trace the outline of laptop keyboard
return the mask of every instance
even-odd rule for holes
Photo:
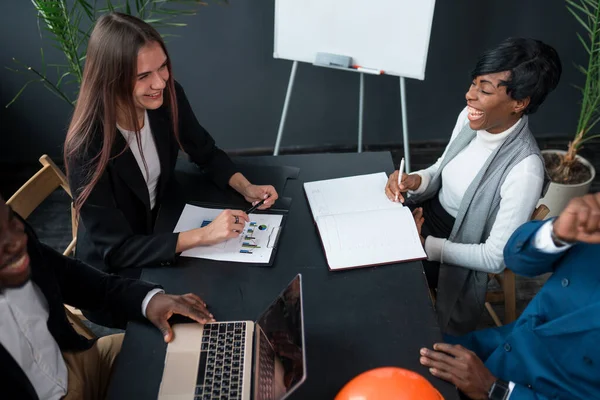
[[[209,323],[204,326],[195,396],[194,400],[232,400],[241,399],[242,391],[244,357],[246,330],[246,322],[224,322],[222,323]]]

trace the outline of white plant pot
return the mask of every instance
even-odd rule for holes
[[[546,205],[550,211],[547,218],[558,216],[572,198],[582,196],[588,193],[596,174],[595,169],[591,163],[581,156],[577,155],[577,160],[590,169],[591,175],[590,179],[585,182],[578,184],[563,184],[551,182],[545,196],[538,202],[538,206],[542,204]],[[560,150],[543,150],[542,153],[566,154],[566,151]]]

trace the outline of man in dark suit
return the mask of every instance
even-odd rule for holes
[[[505,326],[477,331],[459,338],[447,338],[455,344],[435,344],[432,349],[421,349],[421,363],[429,368],[433,375],[452,383],[470,398],[501,400],[600,399],[600,192],[572,200],[558,218],[547,221],[530,222],[520,227],[512,236],[504,249],[505,265],[519,275],[532,276],[552,272],[551,276],[517,321]]]
[[[39,242],[33,231],[0,198],[0,399],[104,399],[113,363],[121,347],[123,334],[104,337],[97,340],[90,340],[78,334],[68,321],[64,308],[64,303],[80,308],[107,312],[123,325],[130,320],[148,320],[161,330],[166,342],[172,341],[173,335],[168,319],[174,314],[181,314],[203,324],[214,320],[203,301],[197,295],[189,294],[178,296],[168,295],[157,285],[105,274],[77,260],[66,257]]]

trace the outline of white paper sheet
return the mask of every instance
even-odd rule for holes
[[[207,246],[199,246],[183,252],[182,256],[247,263],[268,263],[275,245],[283,217],[279,215],[269,214],[250,214],[250,223],[246,223],[243,232],[236,238],[227,240],[218,244]],[[173,232],[180,232],[199,228],[207,225],[223,211],[222,209],[214,209],[194,206],[187,203]]]
[[[393,209],[398,209],[403,207],[402,203],[395,203],[390,201],[385,194],[384,191],[388,178],[384,171],[379,173],[328,180],[308,182],[304,184],[305,189],[311,209],[315,218],[325,215],[334,215],[372,210]]]
[[[419,239],[413,217],[410,211],[407,207],[393,209],[369,211],[353,214],[330,215],[317,218],[317,224],[322,240],[329,266],[332,270],[344,268],[391,263],[403,260],[411,260],[425,258],[426,256]]]

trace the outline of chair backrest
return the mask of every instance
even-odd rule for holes
[[[541,221],[541,220],[545,219],[548,214],[550,210],[546,205],[542,204],[540,204],[534,211],[532,214],[531,220]]]
[[[22,218],[27,219],[34,210],[52,193],[60,186],[72,197],[70,189],[66,178],[63,173],[47,155],[42,155],[39,160],[43,167],[12,195],[7,202],[17,214],[18,213]]]
[[[39,160],[43,167],[35,174],[20,188],[9,199],[6,203],[17,213],[26,220],[38,206],[51,194],[61,186],[72,199],[72,194],[65,175],[47,155],[42,155]],[[65,311],[69,320],[73,325],[77,332],[85,336],[90,339],[95,337],[94,333],[82,322],[82,316],[80,311],[71,307],[65,305]],[[74,211],[72,201],[71,203],[71,214],[72,240],[66,249],[63,253],[66,256],[71,255],[75,248],[76,242],[77,222]]]

